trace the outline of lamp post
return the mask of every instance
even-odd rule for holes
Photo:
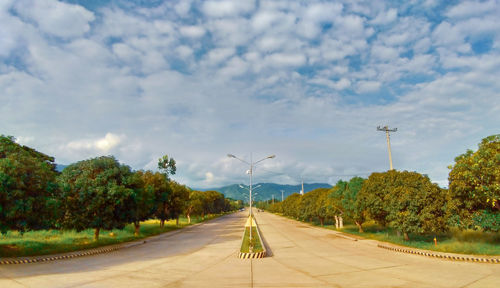
[[[242,162],[250,166],[248,173],[250,175],[249,196],[249,209],[250,227],[249,229],[250,249],[253,249],[252,244],[251,246],[252,240],[252,227],[253,222],[252,205],[252,188],[253,172],[255,165],[267,159],[272,159],[276,157],[275,155],[271,155],[264,158],[258,161],[254,162],[253,162],[252,158],[252,154],[251,157],[250,162],[248,162],[244,160],[239,158],[232,154],[227,154],[228,157],[237,159]]]

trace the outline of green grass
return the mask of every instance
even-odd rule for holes
[[[256,227],[252,227],[252,237],[253,251],[251,252],[261,252],[264,250],[263,249],[259,236],[258,236]],[[250,245],[249,236],[249,227],[245,227],[245,233],[240,251],[244,253],[249,253],[249,243]]]
[[[410,241],[405,241],[402,235],[398,235],[397,231],[389,227],[383,227],[373,222],[363,223],[364,233],[359,233],[356,225],[347,222],[344,222],[344,228],[339,231],[361,237],[395,244],[408,247],[443,252],[463,254],[483,255],[496,256],[500,255],[500,232],[486,232],[470,230],[461,231],[457,229],[451,229],[448,233],[422,235],[409,233]],[[336,230],[334,223],[330,219],[322,228]],[[302,222],[308,223],[316,226],[320,226],[319,220],[315,219],[311,223],[302,219]],[[278,213],[274,213],[293,220],[300,221],[293,217],[286,216]],[[434,236],[437,240],[437,245],[434,244]]]
[[[176,220],[171,220],[166,222],[164,227],[160,228],[160,220],[150,220],[141,222],[140,235],[136,237],[134,234],[135,229],[132,224],[128,225],[122,230],[101,230],[98,242],[93,240],[94,234],[94,229],[89,229],[79,232],[72,230],[46,230],[26,232],[22,234],[16,231],[10,231],[5,235],[0,235],[0,257],[15,257],[45,255],[69,252],[94,248],[109,245],[132,241],[159,234],[178,229],[197,223],[212,219],[221,215],[209,215],[204,220],[191,218],[191,224],[189,224],[186,218],[180,217],[179,226],[176,226]]]
[[[344,225],[344,228],[340,231],[366,238],[387,242],[409,247],[435,251],[464,254],[487,255],[500,255],[500,233],[475,231],[468,230],[464,231],[453,229],[447,233],[422,235],[409,233],[410,240],[406,241],[394,229],[382,227],[372,222],[363,224],[364,233],[359,233],[357,226],[350,224]],[[335,225],[329,225],[324,227],[335,230]],[[434,244],[434,237],[436,237],[437,245]]]

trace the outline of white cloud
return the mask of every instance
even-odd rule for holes
[[[297,54],[279,53],[275,53],[266,57],[265,61],[277,66],[300,66],[306,63],[306,57],[302,54]]]
[[[380,25],[386,25],[391,23],[396,20],[398,15],[397,10],[397,9],[392,8],[388,10],[380,12],[374,19],[370,21],[371,24]]]
[[[316,78],[309,81],[309,82],[314,84],[323,85],[336,90],[343,90],[350,87],[351,83],[348,79],[344,78],[343,78],[336,82],[328,79],[322,78]]]
[[[84,151],[97,151],[101,153],[106,153],[110,151],[114,148],[118,146],[124,138],[124,136],[120,136],[112,133],[107,133],[104,137],[100,139],[86,139],[71,141],[65,146],[71,150]]]
[[[455,6],[452,7],[445,15],[451,18],[463,18],[467,17],[480,15],[492,11],[498,11],[498,2],[492,0],[489,1],[467,1],[461,2]]]
[[[61,37],[75,37],[80,36],[90,30],[90,22],[94,21],[95,17],[93,13],[78,5],[69,4],[57,1],[49,0],[24,0],[16,2],[15,9],[20,15],[36,22],[39,29],[46,33]]]
[[[183,36],[193,38],[197,38],[201,37],[205,34],[205,30],[203,27],[197,26],[183,26],[179,28],[180,32]]]
[[[237,16],[243,13],[248,13],[254,10],[255,6],[254,1],[250,0],[246,1],[232,0],[211,0],[209,1],[204,1],[202,7],[203,12],[208,16],[211,17]]]
[[[375,92],[379,90],[381,86],[381,83],[376,81],[360,81],[356,83],[356,91],[359,93],[366,93]]]

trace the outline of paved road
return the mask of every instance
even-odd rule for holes
[[[264,259],[247,260],[237,259],[245,218],[245,211],[216,219],[201,225],[188,228],[142,245],[125,249],[108,254],[52,262],[20,265],[0,265],[0,287],[176,287],[497,287],[500,282],[500,264],[461,263],[391,252],[376,247],[373,241],[365,240],[357,242],[339,237],[334,232],[310,226],[267,213],[257,213],[257,218],[263,235],[273,255]]]

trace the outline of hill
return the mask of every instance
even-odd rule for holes
[[[259,183],[254,185],[253,184],[254,201],[268,200],[272,198],[274,194],[274,199],[281,200],[282,194],[283,190],[283,199],[294,193],[299,193],[301,189],[301,185],[286,185],[271,183]],[[232,199],[248,201],[248,195],[249,193],[247,189],[239,187],[240,184],[235,184],[231,185],[218,188],[202,189],[194,189],[202,191],[213,190],[220,192],[224,194],[226,198],[232,198]],[[329,184],[325,183],[304,183],[304,189],[306,193],[315,189],[320,188],[328,188],[333,187]],[[244,185],[243,186],[248,188],[248,186]],[[260,186],[260,187],[256,188],[254,187]]]

